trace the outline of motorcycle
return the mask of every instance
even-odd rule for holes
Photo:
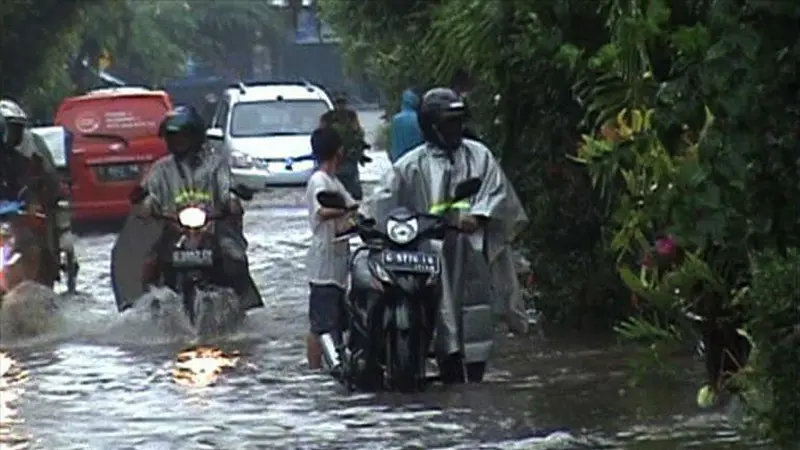
[[[34,280],[41,284],[48,285],[50,280],[40,279],[43,277],[40,265],[47,260],[42,254],[46,249],[42,248],[41,241],[46,232],[45,215],[22,201],[0,200],[0,243],[4,257],[0,265],[2,272],[2,278],[7,281],[10,277],[17,281],[10,283],[11,284],[27,279]],[[68,288],[74,288],[74,278],[78,271],[64,270],[67,274],[67,282]],[[21,264],[20,271],[17,276],[9,277],[8,271],[18,263]],[[7,290],[14,286],[2,286]],[[68,266],[61,265],[62,270]]]
[[[422,390],[431,380],[426,377],[426,365],[437,324],[438,313],[442,295],[442,256],[435,242],[443,239],[446,232],[460,230],[448,220],[448,216],[416,212],[403,208],[396,208],[379,224],[373,219],[359,217],[353,228],[339,234],[337,239],[347,239],[356,232],[363,242],[354,252],[350,260],[351,285],[345,303],[345,342],[338,342],[329,332],[320,336],[324,357],[332,375],[350,389],[412,391]],[[474,177],[461,183],[455,189],[454,203],[471,197],[477,193],[482,181]],[[320,192],[316,197],[323,207],[345,209],[344,199],[338,193]]]
[[[154,261],[150,261],[149,273],[145,273],[143,283],[166,286],[180,297],[183,312],[186,316],[195,334],[200,337],[227,332],[237,327],[245,317],[245,311],[236,304],[229,308],[217,309],[212,302],[212,295],[221,295],[225,282],[220,277],[221,253],[216,243],[213,227],[214,222],[230,217],[227,213],[211,213],[204,204],[189,204],[184,206],[175,214],[152,213],[151,218],[168,222],[172,227],[166,251],[158,250]],[[131,202],[138,205],[148,194],[144,188],[137,187],[131,195]],[[253,193],[243,187],[237,187],[233,191],[245,201],[252,199]],[[161,303],[154,301],[150,306],[152,315],[158,316]],[[235,297],[230,288],[226,300]]]

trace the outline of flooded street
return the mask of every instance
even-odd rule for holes
[[[499,346],[485,383],[449,388],[434,385],[426,393],[411,395],[381,395],[349,394],[328,377],[305,370],[304,336],[307,330],[307,290],[303,263],[309,237],[302,187],[269,191],[251,203],[245,218],[252,272],[267,306],[252,313],[242,331],[218,345],[225,354],[204,355],[203,361],[178,356],[187,347],[118,323],[108,277],[109,256],[114,235],[82,236],[78,250],[82,265],[79,283],[80,296],[65,300],[71,333],[53,342],[41,342],[4,349],[0,361],[0,449],[242,449],[581,449],[625,448],[630,449],[754,449],[754,443],[741,442],[720,414],[700,413],[694,404],[697,378],[687,372],[685,384],[659,384],[631,390],[625,355],[591,338],[581,345],[556,339],[498,336]],[[373,181],[387,164],[384,156],[365,170],[365,179]],[[366,127],[375,128],[377,114],[362,116]]]

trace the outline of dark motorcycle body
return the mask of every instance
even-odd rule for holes
[[[185,204],[174,213],[165,214],[152,211],[148,214],[136,212],[130,216],[112,251],[112,278],[118,311],[125,311],[146,295],[152,286],[168,288],[180,298],[180,309],[196,337],[208,337],[227,333],[237,328],[246,316],[246,309],[232,283],[236,283],[224,269],[223,259],[224,252],[219,247],[215,228],[217,220],[227,220],[231,218],[227,210],[220,212],[212,212],[203,204]],[[155,298],[148,304],[153,320],[158,321],[161,317],[163,299],[156,296],[146,296]],[[137,187],[130,195],[131,202],[138,206],[149,194],[141,187]],[[232,192],[246,201],[252,199],[252,192],[238,185]]]
[[[350,360],[347,365],[351,384],[355,387],[406,391],[423,389],[425,381],[425,367],[435,327],[441,292],[440,274],[441,270],[441,258],[427,238],[405,245],[394,244],[376,238],[357,249],[351,261],[351,285],[346,304],[348,330],[346,346]],[[390,217],[415,217],[408,210],[398,209]]]
[[[187,229],[179,226],[173,226],[173,231],[165,233],[166,251],[159,252],[155,264],[155,284],[167,287],[181,297],[183,309],[196,334],[200,336],[229,332],[241,323],[245,313],[236,305],[223,305],[214,302],[213,295],[218,295],[224,283],[217,274],[222,274],[220,253],[215,244],[212,226],[207,226],[200,230]],[[225,300],[234,300],[235,296],[229,294]]]
[[[344,343],[339,344],[327,334],[321,337],[325,358],[333,374],[351,389],[371,390],[416,391],[423,389],[429,381],[426,376],[426,365],[436,328],[442,293],[442,263],[441,246],[435,243],[442,240],[446,231],[455,229],[445,216],[414,212],[404,208],[396,208],[379,223],[371,219],[360,218],[353,229],[343,234],[357,232],[363,242],[355,251],[350,261],[351,285],[345,303],[346,323]],[[476,179],[456,189],[456,200],[463,200],[475,194],[481,182]],[[321,192],[317,198],[323,206],[331,208],[344,208],[342,201],[336,194]]]

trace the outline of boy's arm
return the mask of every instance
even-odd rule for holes
[[[317,195],[322,191],[330,190],[322,178],[313,175],[309,180],[307,190],[307,197],[310,207],[310,214],[318,216],[322,220],[327,220],[341,217],[347,214],[348,210],[324,207],[318,202]]]

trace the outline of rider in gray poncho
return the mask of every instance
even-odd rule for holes
[[[112,272],[119,309],[126,309],[137,295],[141,294],[136,275],[142,273],[135,265],[147,265],[146,261],[153,258],[151,252],[160,250],[161,244],[167,234],[162,224],[145,218],[152,212],[175,213],[180,207],[193,203],[200,203],[208,206],[212,211],[230,213],[229,217],[215,223],[215,235],[222,253],[222,266],[227,284],[238,294],[245,310],[263,306],[263,302],[250,277],[246,251],[247,243],[242,230],[242,207],[239,199],[232,191],[231,173],[226,160],[212,151],[205,143],[205,126],[202,118],[192,107],[179,107],[169,113],[162,124],[161,134],[166,140],[171,154],[155,162],[141,183],[147,194],[142,203],[142,214],[144,218],[132,215],[121,232],[112,255]],[[146,253],[142,253],[142,247],[149,247]],[[139,277],[147,278],[146,273]]]
[[[527,217],[512,186],[489,150],[480,142],[462,138],[465,115],[464,104],[453,90],[435,87],[424,95],[419,112],[420,127],[426,142],[407,153],[395,163],[382,182],[374,197],[364,207],[375,216],[380,216],[397,206],[433,213],[457,209],[460,215],[460,226],[465,233],[451,235],[445,239],[443,251],[445,261],[444,280],[445,287],[437,335],[438,351],[451,354],[463,351],[466,362],[479,357],[471,355],[489,351],[493,334],[491,315],[523,315],[520,292],[509,245],[522,226],[527,223]],[[468,201],[450,205],[455,185],[474,176],[482,181],[480,192]]]

